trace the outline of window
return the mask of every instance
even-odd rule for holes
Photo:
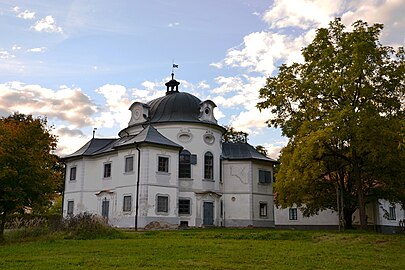
[[[131,211],[132,203],[132,196],[128,195],[127,195],[123,197],[123,212],[129,212]]]
[[[77,167],[71,167],[70,170],[70,181],[72,181],[76,180],[76,175]]]
[[[179,158],[179,178],[191,178],[191,162],[190,164],[191,159],[191,155],[189,151],[185,150],[184,150],[180,153]]]
[[[127,156],[129,157],[125,157],[125,171],[126,173],[131,172],[133,172],[134,157],[132,156]]]
[[[204,178],[212,180],[213,178],[213,156],[211,152],[206,152],[204,156]]]
[[[168,171],[169,163],[169,158],[167,157],[163,157],[159,156],[158,159],[158,171],[161,172],[168,172],[169,170]]]
[[[68,201],[67,208],[67,214],[68,216],[72,216],[74,212],[74,201]]]
[[[168,213],[168,196],[157,196],[157,207],[156,211],[159,213]]]
[[[184,214],[183,215],[187,214],[187,215],[191,214],[190,200],[188,199],[179,199],[179,213],[180,215]]]
[[[297,208],[289,208],[289,220],[297,220]]]
[[[396,210],[395,206],[390,206],[389,209],[389,214],[388,219],[391,220],[396,220]]]
[[[259,183],[266,184],[270,183],[271,181],[271,171],[259,170]]]
[[[260,202],[260,217],[267,217],[267,203],[263,202]]]
[[[111,177],[111,163],[105,163],[104,166],[104,178],[108,178]]]

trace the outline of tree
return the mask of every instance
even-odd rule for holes
[[[59,184],[60,174],[55,168],[57,161],[57,157],[51,153],[56,147],[56,137],[50,133],[50,129],[47,126],[46,118],[34,118],[30,115],[25,115],[16,113],[6,118],[0,118],[0,228],[0,240],[4,239],[4,228],[7,216],[13,213],[22,212],[26,209],[33,208],[49,204],[57,189]]]
[[[258,145],[255,147],[256,151],[257,151],[265,156],[269,155],[268,154],[268,151],[267,150],[264,146]]]
[[[379,36],[383,27],[380,23],[370,26],[366,22],[358,21],[353,24],[353,32],[345,31],[345,27],[338,18],[329,24],[329,28],[318,29],[314,41],[302,50],[305,61],[301,64],[282,65],[277,76],[268,78],[265,87],[260,90],[260,97],[264,100],[256,105],[259,109],[270,108],[275,117],[267,121],[269,126],[280,127],[284,135],[289,138],[288,144],[282,151],[280,159],[281,163],[275,186],[277,194],[277,203],[286,208],[295,203],[309,216],[325,209],[342,210],[346,227],[351,227],[351,218],[354,211],[359,210],[361,228],[365,228],[367,224],[365,209],[366,203],[382,199],[405,204],[405,122],[404,118],[405,70],[405,55],[403,47],[395,49],[380,44]]]
[[[247,141],[248,134],[245,132],[240,131],[236,131],[233,127],[229,126],[225,126],[226,130],[225,134],[223,136],[222,142],[230,142],[235,143],[239,142],[246,143]]]

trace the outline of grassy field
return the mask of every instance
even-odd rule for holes
[[[241,229],[189,229],[191,230],[168,231],[124,232],[125,239],[69,240],[60,239],[60,237],[43,237],[39,239],[23,242],[7,242],[0,246],[0,269],[157,269],[357,269],[385,269],[405,269],[405,235],[384,235],[371,233],[353,232],[290,231],[274,230]]]

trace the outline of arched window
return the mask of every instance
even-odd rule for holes
[[[180,153],[179,158],[179,178],[191,178],[191,154],[189,151],[185,150],[184,150]]]
[[[212,180],[213,178],[213,154],[210,152],[206,152],[204,156],[204,179],[208,179]]]

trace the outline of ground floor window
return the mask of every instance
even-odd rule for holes
[[[263,202],[260,202],[260,217],[267,217],[267,203]]]
[[[191,203],[190,199],[179,199],[179,214],[182,215],[187,215],[191,214]]]
[[[123,212],[129,212],[131,211],[132,201],[132,196],[124,196],[123,199]]]
[[[156,211],[159,213],[168,213],[169,206],[168,203],[169,197],[167,196],[163,196],[159,195],[161,196],[157,196],[157,207]]]
[[[289,220],[297,220],[297,208],[289,208]]]
[[[389,214],[388,219],[391,220],[396,220],[396,210],[395,206],[390,206],[389,209]]]
[[[74,201],[70,200],[69,202],[68,200],[67,209],[67,215],[72,216],[74,212]]]

